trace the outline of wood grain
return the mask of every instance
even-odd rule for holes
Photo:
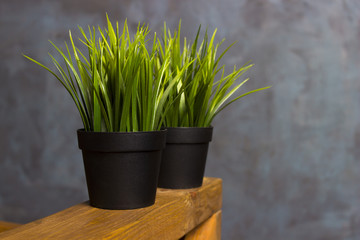
[[[0,221],[0,233],[14,228],[20,226],[21,224],[14,223],[10,222]]]
[[[221,210],[219,211],[213,215],[207,220],[198,226],[186,235],[185,240],[221,240]]]
[[[178,239],[189,232],[216,212],[221,209],[222,199],[222,180],[215,178],[204,178],[203,186],[200,188],[184,190],[174,190],[158,189],[155,205],[145,208],[133,210],[104,210],[91,207],[87,202],[79,204],[47,217],[5,232],[0,233],[0,239],[8,240],[13,239],[25,239],[29,240],[48,239],[70,239],[74,240],[79,239],[152,239],[167,240]]]

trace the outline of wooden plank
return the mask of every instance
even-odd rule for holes
[[[79,239],[172,239],[178,239],[183,236],[216,212],[221,209],[222,199],[222,183],[221,179],[213,178],[205,178],[202,188],[183,190],[172,190],[158,189],[155,205],[150,207],[133,210],[104,210],[90,207],[88,203],[79,204],[47,217],[5,232],[0,234],[0,239],[4,240],[17,239],[37,240],[40,239],[70,239],[74,240]]]
[[[10,222],[0,221],[0,233],[14,228],[20,226],[21,224],[14,223]]]
[[[221,210],[212,215],[208,220],[207,220],[198,226],[185,236],[185,240],[205,240],[203,239],[210,240],[221,240]]]

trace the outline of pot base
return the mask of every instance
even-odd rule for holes
[[[168,131],[166,147],[163,151],[160,171],[158,187],[172,189],[186,189],[200,187],[202,186],[209,143],[212,137],[212,127],[206,128],[197,128],[193,127],[185,128],[180,127],[178,128],[167,128]]]
[[[162,150],[165,146],[166,130],[149,132],[136,132],[132,133],[114,132],[87,132],[83,130],[78,130],[78,137],[79,147],[82,151],[89,197],[91,206],[104,209],[111,209],[115,210],[140,208],[150,206],[154,204],[155,200]]]
[[[206,162],[206,157],[208,149],[208,143],[204,144],[167,144],[166,148],[163,152],[163,162],[161,163],[161,167],[159,181],[158,186],[162,188],[177,189],[184,189],[201,187],[202,185],[204,173]]]
[[[116,210],[123,209],[132,209],[150,206],[154,204],[157,184],[161,155],[160,151],[154,152],[128,153],[107,153],[83,152],[85,170],[89,196],[91,206],[104,209],[112,209]]]

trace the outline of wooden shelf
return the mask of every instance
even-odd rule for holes
[[[0,233],[6,231],[7,231],[16,227],[20,226],[20,224],[9,222],[0,221]]]
[[[76,205],[57,213],[30,223],[15,228],[2,233],[0,233],[0,239],[25,239],[29,240],[48,239],[66,240],[85,239],[167,239],[171,240],[179,239],[204,222],[209,218],[209,223],[203,225],[209,226],[213,221],[211,217],[214,219],[222,219],[219,218],[222,201],[222,180],[217,178],[204,178],[203,186],[199,188],[184,190],[174,190],[158,189],[155,205],[145,208],[133,210],[104,210],[91,207],[87,202]],[[206,227],[201,227],[201,232]],[[220,235],[218,229],[216,235]],[[197,235],[193,231],[191,235]]]

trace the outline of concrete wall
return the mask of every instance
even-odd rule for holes
[[[28,222],[45,216],[87,199],[87,194],[81,155],[77,147],[75,130],[81,127],[81,121],[70,98],[60,84],[47,73],[22,57],[20,53],[25,53],[43,62],[50,64],[47,52],[55,53],[48,42],[48,38],[59,44],[68,39],[68,28],[77,33],[77,25],[105,25],[105,12],[121,22],[127,17],[131,27],[135,27],[138,21],[148,22],[153,30],[160,31],[164,19],[172,29],[182,17],[184,36],[193,37],[199,23],[211,29],[218,28],[218,41],[226,37],[228,44],[236,40],[240,41],[229,54],[225,63],[229,65],[240,65],[251,59],[256,65],[249,75],[252,79],[241,91],[269,85],[273,86],[270,90],[252,95],[226,110],[214,121],[215,130],[207,167],[207,175],[224,178],[223,207],[223,239],[277,240],[282,239],[327,239],[360,239],[360,107],[360,2],[356,0],[195,0],[102,1],[88,0],[65,0],[53,1],[31,0],[1,0],[0,5],[0,79],[0,220]]]

